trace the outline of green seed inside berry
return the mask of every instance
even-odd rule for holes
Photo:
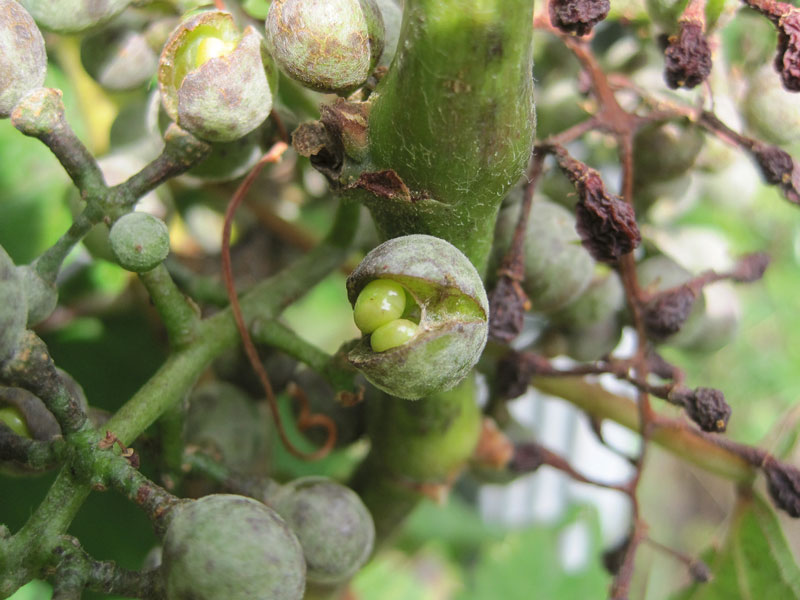
[[[384,325],[400,318],[403,314],[406,304],[406,293],[402,285],[394,281],[386,279],[376,279],[367,284],[360,293],[356,301],[354,309],[354,318],[356,326],[365,334],[369,334]]]
[[[396,319],[381,326],[371,333],[370,340],[371,349],[375,352],[382,352],[402,345],[406,343],[416,335],[418,328],[417,324],[406,319]]]
[[[201,25],[188,32],[182,44],[175,54],[174,62],[173,83],[175,90],[179,88],[185,76],[191,71],[198,68],[211,59],[226,55],[232,51],[241,39],[241,35],[231,21],[221,20],[215,25]]]
[[[0,407],[0,423],[3,423],[18,435],[27,438],[32,439],[32,435],[22,414],[16,406],[4,405]]]

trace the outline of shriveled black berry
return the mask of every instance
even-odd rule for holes
[[[754,155],[764,177],[769,184],[775,185],[779,185],[783,183],[787,177],[790,177],[793,169],[793,159],[788,153],[776,146],[759,146],[754,149]]]
[[[606,17],[610,9],[610,0],[550,0],[549,5],[549,14],[551,23],[562,31],[580,36],[588,34],[594,26]]]
[[[779,33],[777,52],[775,59],[775,68],[780,74],[783,85],[787,90],[795,92],[800,91],[800,10],[794,8],[782,16],[777,24]]]
[[[768,491],[775,505],[794,518],[800,518],[800,470],[790,465],[779,462],[769,457],[763,464],[762,469],[766,477]]]
[[[713,388],[699,387],[691,392],[681,395],[682,403],[688,415],[704,432],[725,432],[731,413],[731,408],[727,403],[722,392]]]
[[[708,565],[703,560],[696,559],[689,564],[689,571],[690,575],[695,582],[702,583],[706,583],[712,579],[713,575]]]
[[[648,336],[656,340],[662,340],[678,332],[687,320],[694,306],[698,294],[688,285],[684,285],[669,289],[654,296],[646,305],[643,313],[644,323]]]
[[[523,330],[523,318],[525,311],[525,295],[518,283],[506,276],[501,276],[498,280],[496,286],[489,295],[490,314],[489,323],[489,338],[507,343],[511,341]]]
[[[578,182],[577,187],[580,199],[576,207],[576,228],[586,249],[598,262],[614,263],[622,256],[634,250],[641,243],[641,237],[632,207],[620,198],[610,195],[607,191],[599,175],[591,169],[589,175]]]
[[[760,280],[763,276],[771,260],[768,254],[762,252],[758,252],[746,256],[740,259],[737,263],[732,272],[732,279],[737,282],[742,283],[749,283]]]
[[[680,29],[678,34],[669,38],[667,47],[664,53],[665,57],[665,78],[669,87],[675,89],[682,87],[687,88],[692,88],[703,82],[709,76],[712,66],[711,51],[700,24],[692,21],[685,21],[680,24]]]
[[[512,459],[509,464],[509,468],[512,472],[519,473],[529,473],[535,471],[541,466],[546,463],[546,455],[543,451],[542,447],[534,443],[516,444]]]

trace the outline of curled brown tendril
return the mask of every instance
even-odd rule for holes
[[[231,308],[247,357],[263,388],[277,429],[283,445],[293,455],[306,460],[317,460],[327,455],[335,445],[336,437],[336,425],[330,418],[324,415],[311,413],[304,393],[296,386],[289,392],[301,405],[297,426],[302,431],[311,427],[323,427],[329,432],[326,441],[319,449],[312,452],[304,452],[295,447],[289,439],[283,426],[272,387],[244,321],[233,278],[230,250],[230,241],[233,218],[235,213],[255,179],[266,164],[277,162],[289,147],[283,140],[274,144],[251,170],[234,193],[227,207],[224,222],[221,253],[222,257],[222,273]]]

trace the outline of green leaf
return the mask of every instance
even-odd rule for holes
[[[747,600],[800,598],[800,571],[774,513],[769,505],[757,496],[742,498],[738,503],[725,544],[720,550],[707,553],[704,558],[710,565],[714,578],[709,584],[694,584],[674,596],[672,600]]]

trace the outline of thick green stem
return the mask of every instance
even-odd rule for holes
[[[365,199],[382,234],[387,237],[425,232],[446,239],[464,252],[479,269],[483,271],[490,250],[496,213],[503,196],[522,174],[530,156],[534,132],[532,60],[532,0],[407,0],[398,51],[390,70],[374,92],[369,115],[369,145],[374,171],[393,170],[407,187],[411,195],[375,193]]]
[[[200,322],[199,309],[191,303],[180,291],[175,284],[166,267],[162,263],[154,269],[139,275],[164,323],[171,343],[174,348],[181,348],[193,342],[196,329]]]
[[[385,395],[368,406],[368,427],[372,445],[370,453],[355,476],[353,485],[374,517],[378,539],[384,542],[423,497],[444,495],[473,452],[479,436],[481,418],[475,395],[476,389],[474,375],[470,375],[460,384],[451,390],[418,400],[411,401]]]

